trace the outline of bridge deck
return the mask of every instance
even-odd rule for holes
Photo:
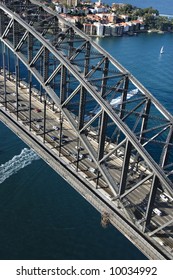
[[[103,198],[110,207],[119,211],[119,213],[127,219],[138,228],[142,227],[143,219],[146,208],[147,202],[146,198],[148,197],[150,189],[150,177],[151,173],[143,163],[139,164],[138,168],[132,178],[128,178],[129,182],[143,176],[148,176],[148,180],[144,181],[139,187],[134,189],[133,193],[129,191],[124,200],[124,204],[126,208],[113,196],[111,191],[103,177],[99,178],[99,174],[95,168],[95,165],[85,148],[77,149],[80,145],[78,138],[68,122],[64,117],[63,122],[63,134],[60,136],[61,113],[56,107],[50,104],[50,107],[46,106],[46,134],[44,134],[44,109],[45,103],[38,94],[37,89],[32,89],[31,105],[32,109],[32,118],[31,127],[29,127],[29,97],[27,85],[23,82],[21,82],[18,94],[18,125],[25,128],[32,136],[33,134],[41,144],[51,151],[54,156],[66,165],[66,168],[72,172],[77,173],[82,180],[85,179],[90,186],[99,196]],[[4,106],[3,77],[1,73],[0,78],[0,95],[1,111],[8,115],[16,121],[16,105],[15,78],[6,81],[7,101],[7,111]],[[161,210],[161,216],[153,212],[152,225],[152,229],[153,231],[173,219],[172,211],[173,203],[173,198],[169,197],[168,201],[166,202],[161,199],[161,191],[157,195],[155,207]],[[148,241],[155,244],[171,258],[173,254],[173,238],[171,234],[172,230],[172,226],[170,225],[166,233],[161,231],[156,235],[151,236],[147,235]],[[122,166],[124,154],[122,148],[117,149],[117,153],[113,153],[110,157],[106,167],[108,171],[116,181],[120,181],[121,172],[120,171]],[[96,151],[98,148],[97,135],[93,128],[90,134],[89,141]],[[110,151],[116,149],[116,144],[107,142],[106,144]],[[90,199],[88,193],[83,194],[86,199]],[[139,247],[138,241],[133,240],[133,243]],[[133,157],[131,156],[130,161],[133,166]],[[114,218],[110,218],[110,221],[114,224]],[[135,238],[131,236],[131,241]],[[148,251],[145,255],[149,256]],[[103,213],[103,209],[99,212]],[[49,159],[46,160],[49,164]]]

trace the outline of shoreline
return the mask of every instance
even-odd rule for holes
[[[120,37],[128,36],[131,37],[135,37],[141,34],[146,33],[151,34],[156,33],[161,35],[164,34],[169,33],[173,33],[173,31],[164,31],[153,29],[149,30],[147,30],[135,32],[130,34],[126,33],[125,33],[121,35],[105,35],[101,36],[95,35],[89,35],[84,32],[84,33],[90,37],[97,38],[104,38],[117,37],[115,38]]]

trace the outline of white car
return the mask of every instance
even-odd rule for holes
[[[83,159],[84,157],[84,155],[83,154],[79,154],[79,159]],[[73,155],[76,160],[78,156],[77,153],[74,153]]]
[[[80,146],[75,146],[75,149],[84,150],[84,148]]]
[[[158,208],[154,208],[153,211],[156,215],[161,216],[162,214],[162,213]]]
[[[160,197],[162,201],[167,202],[168,202],[169,199],[168,198],[165,194],[160,194]]]
[[[37,129],[41,129],[43,127],[39,124],[36,125]]]
[[[91,162],[93,162],[93,159],[89,156],[87,156],[87,159]]]
[[[53,128],[53,129],[57,131],[58,129],[59,131],[59,127],[54,125]]]
[[[90,167],[89,170],[90,172],[95,173],[96,173],[96,169],[92,167]]]

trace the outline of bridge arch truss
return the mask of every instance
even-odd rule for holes
[[[95,191],[105,196],[111,206],[123,209],[125,219],[129,221],[133,227],[143,235],[151,238],[163,232],[168,236],[172,229],[173,219],[170,213],[165,212],[166,219],[159,217],[159,224],[153,213],[153,209],[158,209],[162,203],[159,196],[164,193],[172,204],[173,193],[173,117],[139,81],[117,61],[76,27],[65,20],[47,7],[25,0],[27,1],[0,1],[0,34],[2,61],[1,66],[1,75],[5,77],[1,85],[0,101],[4,108],[2,112],[12,111],[18,121],[22,120],[23,125],[27,126],[29,133],[35,129],[44,144],[48,142],[57,149],[60,157],[65,155],[72,162],[71,158],[76,157],[72,164],[76,167],[74,172],[80,175],[84,158],[92,164],[86,172],[85,177],[91,184]],[[32,102],[33,96],[42,104],[43,112],[43,126],[40,132],[34,125],[33,112],[36,108]],[[58,130],[58,137],[52,137],[48,128],[48,109],[53,111],[56,119]],[[20,106],[20,88],[27,86],[28,106],[27,114],[22,113],[24,109]],[[7,80],[12,81],[15,87],[15,100],[9,99]],[[67,124],[73,134],[68,141],[63,138]],[[75,151],[71,152],[67,147],[67,141],[75,143]],[[171,248],[164,254],[170,258]],[[137,193],[141,194],[135,199]]]

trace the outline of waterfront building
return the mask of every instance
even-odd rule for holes
[[[104,6],[98,6],[100,7],[95,7],[94,9],[96,14],[97,13],[105,13],[109,10]]]
[[[100,36],[98,37],[107,36],[122,36],[123,34],[127,34],[132,35],[137,32],[143,31],[145,29],[142,18],[138,18],[137,20],[129,21],[129,17],[125,14],[117,16],[116,13],[112,12],[111,13],[105,12],[105,7],[100,0],[93,5],[93,9],[89,7],[85,7],[80,9],[73,7],[68,9],[67,5],[61,4],[56,0],[55,0],[52,2],[55,6],[56,11],[61,14],[64,18],[74,24],[77,22],[83,23],[83,31],[90,36]],[[61,3],[67,2],[69,6],[76,4],[79,0],[65,0]],[[73,12],[73,15],[68,15],[69,11]],[[94,13],[90,13],[92,9]],[[76,10],[76,16],[74,16],[75,12]],[[103,11],[97,13],[96,11]],[[85,16],[80,16],[84,14],[85,12]]]
[[[77,5],[81,2],[78,0],[67,0],[67,5],[68,7],[72,7],[75,6],[73,7],[79,6]]]
[[[140,27],[141,23],[139,20],[133,20],[132,23],[133,21],[134,28],[134,32],[139,32],[140,31]]]
[[[102,4],[101,0],[97,1],[99,2],[95,2],[95,6],[98,7],[102,5]]]
[[[121,24],[120,22],[120,25],[123,29],[123,33],[126,33],[130,31],[130,26],[128,22],[122,22]]]
[[[83,26],[83,30],[87,35],[92,36],[94,35],[95,37],[97,34],[97,29],[95,25],[93,24],[88,23],[84,23]]]
[[[123,35],[124,27],[123,25],[117,24],[115,26],[115,32],[116,36],[122,36]]]
[[[99,22],[94,22],[94,24],[96,27],[96,35],[100,37],[103,37],[104,33],[104,25]]]
[[[61,4],[57,3],[55,4],[54,2],[56,12],[60,14],[61,13],[63,12],[63,6]]]
[[[120,15],[119,18],[121,18],[123,21],[128,22],[129,20],[129,16],[127,15]]]
[[[112,36],[111,27],[111,25],[109,24],[105,24],[104,27],[104,36]]]
[[[115,13],[108,13],[108,21],[111,23],[116,23],[117,17]]]
[[[108,24],[109,23],[109,19],[108,18],[109,14],[107,13],[99,13],[95,15],[100,18],[102,24],[103,23],[104,24]]]

